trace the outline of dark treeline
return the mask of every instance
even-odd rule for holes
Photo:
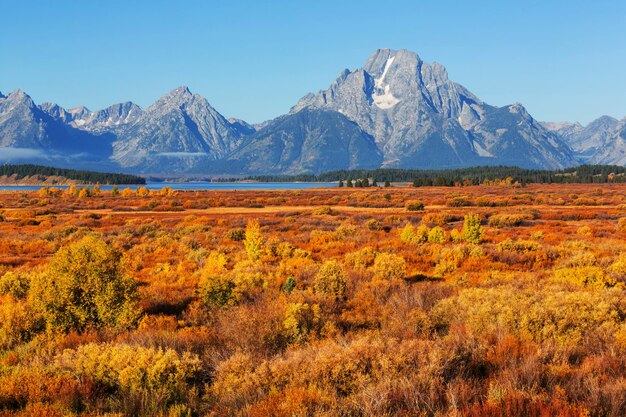
[[[15,175],[18,180],[26,177],[35,176],[39,176],[43,182],[47,176],[57,176],[85,183],[96,184],[94,183],[107,184],[145,184],[145,179],[135,175],[116,173],[106,173],[90,171],[67,169],[28,164],[20,165],[10,165],[0,165],[0,176],[10,176]]]
[[[485,166],[454,169],[434,170],[392,169],[358,170],[338,170],[316,175],[308,174],[285,176],[258,176],[250,177],[246,179],[264,182],[315,182],[354,181],[367,178],[375,180],[380,186],[385,182],[409,182],[416,186],[453,186],[458,184],[473,185],[508,179],[523,185],[530,183],[593,183],[626,182],[626,167],[610,165],[584,165],[561,170],[537,170],[503,166]]]

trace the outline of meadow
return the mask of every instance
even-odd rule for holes
[[[0,416],[407,416],[626,416],[626,184],[548,184],[523,186],[495,181],[488,185],[457,187],[408,187],[251,191],[192,191],[79,188],[0,192]]]

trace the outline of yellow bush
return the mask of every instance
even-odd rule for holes
[[[605,270],[596,266],[583,266],[579,267],[574,267],[557,269],[554,274],[554,279],[558,281],[583,285],[587,286],[604,287],[610,287],[615,285],[616,283],[615,279],[606,274]]]
[[[329,206],[322,206],[313,210],[313,215],[320,216],[326,215],[331,216],[336,215],[336,212]]]
[[[403,257],[394,254],[386,253],[381,253],[376,258],[373,266],[374,278],[384,280],[396,280],[404,278],[406,273],[406,263]]]
[[[334,261],[326,261],[320,268],[315,277],[314,286],[315,292],[338,299],[342,299],[345,297],[346,287],[346,276],[343,267],[338,262]]]
[[[222,274],[226,272],[226,266],[228,262],[226,256],[222,253],[216,251],[212,251],[209,255],[204,261],[204,264],[201,270],[201,274],[204,276],[215,275]]]
[[[405,204],[405,209],[408,211],[420,211],[424,210],[424,205],[421,201],[417,200],[407,200]]]
[[[315,330],[319,323],[319,319],[320,313],[318,304],[312,306],[306,303],[292,303],[287,306],[285,314],[285,318],[283,322],[285,336],[289,342],[298,344],[307,342],[311,333]]]
[[[446,241],[446,237],[445,230],[438,226],[430,230],[428,234],[428,242],[435,243],[443,243]]]
[[[510,227],[517,226],[521,225],[524,221],[532,220],[534,216],[527,214],[495,214],[490,217],[488,223],[489,226],[498,228],[505,227]]]
[[[0,294],[4,295],[9,294],[16,299],[23,299],[27,295],[30,285],[30,276],[23,274],[17,274],[13,272],[6,272],[0,279]]]
[[[12,302],[0,302],[0,349],[11,348],[21,343],[28,341],[33,335],[37,329],[38,315],[28,306],[24,303]]]
[[[498,252],[509,252],[524,253],[535,252],[541,250],[541,246],[538,242],[523,240],[517,240],[507,239],[497,244],[497,248]]]
[[[429,230],[427,226],[422,225],[415,227],[408,222],[402,230],[401,228],[400,235],[401,241],[405,243],[418,244],[426,242],[428,238],[428,234]]]
[[[365,247],[357,251],[346,254],[345,258],[348,265],[355,269],[365,269],[373,265],[378,253],[370,247]]]
[[[133,279],[124,275],[120,262],[120,253],[96,237],[89,236],[59,250],[50,261],[47,274],[37,277],[32,281],[29,296],[30,303],[44,318],[49,331],[66,331],[72,329],[81,331],[90,326],[124,329],[133,325],[140,313],[136,303],[137,295],[136,286]]]
[[[432,311],[431,316],[436,327],[444,328],[454,323],[462,323],[474,332],[483,333],[495,332],[503,329],[514,334],[528,336],[537,341],[551,340],[563,346],[574,346],[584,339],[593,340],[597,338],[612,339],[626,311],[626,303],[620,290],[615,289],[599,291],[556,292],[549,290],[540,291],[532,290],[522,291],[513,287],[499,287],[495,288],[472,288],[463,290],[456,296],[440,301]]]
[[[236,304],[236,298],[234,293],[235,283],[223,274],[218,274],[216,275],[210,275],[204,278],[199,291],[205,305],[210,309],[219,308]]]
[[[122,197],[127,198],[133,197],[135,194],[135,193],[131,188],[127,187],[122,190],[121,195]]]
[[[178,402],[183,402],[189,393],[194,390],[192,383],[198,378],[201,368],[201,362],[197,356],[190,353],[179,354],[171,349],[164,350],[124,344],[99,344],[91,343],[67,350],[55,358],[54,366],[61,371],[71,372],[77,379],[88,378],[115,392],[142,395],[149,402],[154,402],[152,411],[155,412],[170,404]]]

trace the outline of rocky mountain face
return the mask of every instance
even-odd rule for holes
[[[223,159],[238,147],[243,137],[241,126],[232,124],[213,108],[204,97],[191,93],[187,87],[179,87],[162,97],[144,111],[134,123],[122,130],[114,144],[113,157],[122,167],[145,172],[207,172],[211,170],[211,161]]]
[[[455,167],[476,165],[513,164],[535,168],[560,168],[577,164],[576,160],[563,140],[539,124],[519,104],[499,108],[487,105],[462,86],[450,80],[445,68],[438,63],[428,64],[412,51],[380,49],[370,56],[363,67],[354,71],[344,70],[327,90],[305,96],[291,109],[292,114],[308,107],[332,109],[345,115],[374,137],[379,148],[384,152],[384,165],[411,168]]]
[[[68,124],[73,127],[93,133],[99,133],[113,131],[119,131],[135,122],[139,119],[143,112],[142,108],[131,102],[117,104],[110,106],[105,109],[93,112],[83,106],[67,110],[54,103],[41,103],[40,108],[54,118]]]
[[[565,139],[577,154],[582,162],[592,164],[601,164],[626,165],[626,134],[624,130],[626,123],[626,117],[620,121],[610,116],[603,116],[591,122],[586,126],[576,123],[565,122],[559,123],[543,123],[543,125]]]
[[[18,89],[7,95],[0,97],[0,161],[23,161],[49,163],[79,167],[89,166],[94,161],[102,162],[106,160],[110,154],[112,136],[108,134],[96,135],[74,128],[64,120],[65,115],[63,109],[52,109],[58,113],[56,117],[36,105],[26,93]]]
[[[361,169],[378,168],[382,161],[382,153],[378,150],[373,137],[359,128],[357,124],[341,114],[330,110],[305,108],[302,111],[277,118],[245,140],[244,144],[227,158],[227,164],[230,168],[224,167],[225,171],[245,171],[256,174],[293,174],[305,172],[320,173],[340,169]]]
[[[251,125],[240,119],[226,119],[201,96],[182,86],[170,92],[144,110],[132,102],[120,103],[95,112],[81,106],[69,110],[52,103],[36,104],[20,89],[6,95],[0,93],[0,162],[33,162],[150,174],[276,174],[315,173],[338,169],[391,167],[412,168],[446,168],[482,165],[514,165],[530,168],[558,169],[585,162],[626,164],[626,121],[604,117],[586,126],[574,123],[538,123],[520,103],[501,107],[488,105],[462,86],[450,80],[445,68],[437,63],[427,64],[415,53],[404,50],[381,49],[374,52],[360,69],[343,71],[327,90],[304,96],[287,114],[261,124]]]

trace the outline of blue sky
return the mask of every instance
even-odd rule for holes
[[[53,101],[67,108],[83,104],[94,110],[129,99],[145,107],[175,86],[188,85],[192,91],[204,95],[223,115],[258,122],[283,114],[304,94],[327,87],[343,68],[359,68],[373,50],[383,47],[412,49],[428,62],[437,61],[447,66],[449,76],[492,105],[504,105],[521,101],[538,120],[575,120],[585,123],[605,113],[620,118],[626,116],[626,1],[402,1],[156,1],[0,0],[0,91],[7,92],[19,87],[31,95],[36,102]]]

